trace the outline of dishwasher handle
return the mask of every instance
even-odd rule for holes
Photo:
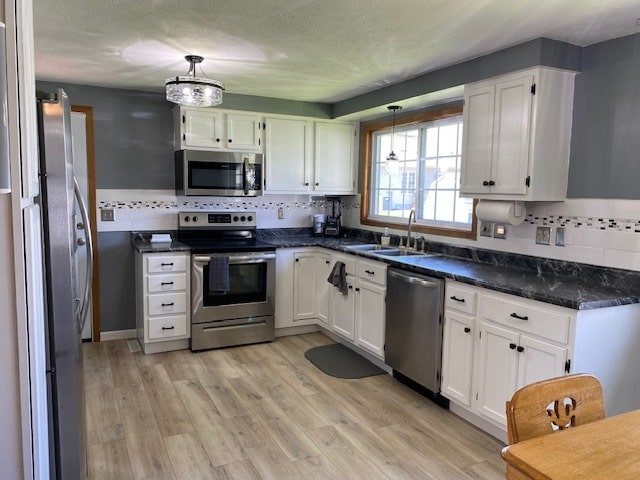
[[[438,288],[441,284],[438,282],[430,281],[425,279],[393,271],[388,271],[388,275],[393,278],[397,279],[405,283],[410,284],[417,285],[430,288]]]

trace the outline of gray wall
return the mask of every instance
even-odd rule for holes
[[[174,187],[172,106],[162,95],[154,93],[45,82],[36,82],[39,90],[51,91],[60,87],[64,88],[73,105],[93,106],[95,143],[96,188],[101,189],[170,189]]]
[[[102,232],[98,234],[99,257],[100,308],[101,331],[107,331],[131,329],[136,328],[135,315],[135,294],[134,253],[130,240],[130,232]]]
[[[582,73],[576,76],[573,124],[568,189],[568,198],[603,198],[640,199],[640,34],[637,34],[596,44],[583,49]]]

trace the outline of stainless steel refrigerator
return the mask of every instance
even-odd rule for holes
[[[92,269],[91,238],[86,205],[73,175],[73,163],[69,99],[63,89],[48,94],[37,93],[40,165],[40,191],[39,202],[41,206],[44,253],[45,290],[47,318],[47,380],[49,415],[50,479],[71,480],[86,478],[86,451],[85,436],[86,428],[83,377],[82,344],[81,334],[90,302]],[[79,248],[86,248],[88,257],[84,287],[78,276],[76,262]]]

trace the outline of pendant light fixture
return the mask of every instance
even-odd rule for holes
[[[180,105],[200,107],[208,107],[218,105],[222,103],[222,94],[224,87],[223,83],[204,77],[196,77],[196,65],[203,62],[203,57],[195,55],[188,55],[184,57],[190,65],[189,70],[185,76],[180,76],[172,77],[166,80],[166,96],[167,100]]]
[[[398,105],[393,105],[386,107],[393,113],[392,128],[391,146],[391,150],[390,154],[386,158],[386,162],[398,162],[398,158],[394,151],[394,147],[395,125],[395,119],[396,111],[397,111],[403,108]]]

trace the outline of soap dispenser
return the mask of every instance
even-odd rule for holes
[[[386,227],[385,226],[384,231],[381,237],[381,245],[384,246],[388,246],[390,243],[390,236],[388,227]]]

